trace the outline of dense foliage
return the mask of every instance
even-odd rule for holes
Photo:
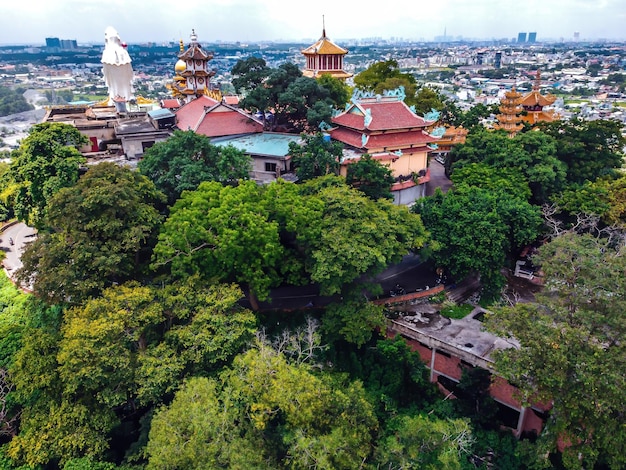
[[[27,102],[23,95],[26,90],[22,88],[17,88],[15,89],[3,86],[0,86],[0,116],[5,116],[31,110],[35,108],[31,104]]]
[[[191,131],[175,131],[172,136],[165,141],[157,143],[146,151],[138,165],[139,171],[150,179],[160,191],[165,194],[170,205],[178,199],[183,191],[196,189],[199,184],[204,181],[216,181],[224,184],[235,183],[241,179],[248,179],[251,166],[251,158],[241,151],[231,146],[221,147],[212,145],[207,137]]]
[[[135,278],[139,273],[148,256],[153,233],[161,224],[161,217],[156,207],[163,200],[163,196],[147,178],[135,171],[110,163],[101,163],[90,168],[75,185],[61,189],[49,199],[44,225],[49,228],[41,232],[35,241],[29,245],[22,259],[24,265],[18,274],[18,279],[26,286],[32,285],[35,294],[52,302],[68,302],[75,304],[97,295],[106,287]]]
[[[19,219],[38,228],[42,228],[48,202],[60,188],[72,186],[78,179],[80,167],[86,160],[78,150],[88,140],[73,126],[62,123],[42,123],[32,127],[27,138],[22,143],[12,156],[11,175],[16,185],[14,189],[15,213]]]
[[[263,186],[246,180],[250,160],[233,149],[219,149],[192,133],[176,132],[170,141],[151,147],[138,172],[106,163],[85,169],[78,148],[86,141],[73,127],[60,124],[37,124],[18,150],[10,167],[0,167],[0,217],[15,215],[39,228],[37,239],[24,253],[20,278],[36,295],[22,294],[3,276],[0,284],[0,468],[87,470],[199,468],[529,469],[549,468],[548,455],[568,469],[626,467],[624,352],[624,178],[615,174],[621,163],[623,141],[614,124],[573,122],[572,127],[560,123],[510,138],[501,133],[472,130],[467,143],[454,149],[451,166],[454,189],[417,201],[412,212],[387,200],[392,180],[387,169],[368,156],[349,166],[347,179],[337,176],[341,149],[318,134],[303,135],[304,145],[291,147],[300,184],[280,180]],[[504,279],[499,274],[522,246],[542,236],[539,203],[551,202],[559,220],[547,221],[561,233],[532,259],[545,272],[546,287],[536,302],[495,310],[488,320],[491,330],[519,341],[520,347],[497,354],[497,373],[520,387],[522,402],[548,405],[547,425],[536,441],[518,441],[501,427],[495,401],[489,396],[492,374],[480,368],[465,368],[459,383],[450,383],[456,400],[442,400],[420,357],[401,336],[386,340],[384,308],[369,301],[381,291],[375,276],[410,252],[430,257],[456,279],[478,272],[487,295],[496,297]],[[233,69],[235,87],[246,94],[246,107],[276,113],[269,125],[309,131],[347,101],[347,86],[328,77],[307,80],[292,63],[271,70],[262,59],[248,58]],[[391,61],[376,64],[357,78],[363,88],[374,91],[403,85],[420,111],[447,104],[434,90],[420,88]],[[320,296],[301,311],[275,312],[271,300],[274,287],[306,286]],[[600,218],[589,217],[593,235],[577,235],[562,228],[584,220],[583,211]],[[463,115],[472,126],[489,109]]]
[[[546,288],[535,304],[522,304],[495,312],[489,324],[499,335],[516,337],[522,347],[508,350],[501,353],[498,362],[498,372],[521,387],[525,402],[551,403],[552,407],[545,430],[541,437],[552,451],[560,445],[564,447],[563,457],[566,468],[593,468],[596,462],[615,469],[626,466],[626,431],[623,424],[626,419],[624,407],[626,400],[626,348],[623,340],[626,330],[624,311],[626,299],[625,257],[623,243],[615,246],[606,240],[567,232],[541,248],[535,262],[541,265],[546,277]]]

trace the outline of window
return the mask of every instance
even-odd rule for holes
[[[275,173],[277,168],[277,164],[275,163],[265,162],[265,171],[267,172],[271,172]]]

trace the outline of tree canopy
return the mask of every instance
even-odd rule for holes
[[[149,248],[151,237],[161,222],[161,217],[155,206],[163,201],[163,196],[147,178],[135,171],[110,163],[101,163],[90,168],[75,185],[57,191],[49,201],[47,213],[44,223],[50,229],[40,233],[36,240],[28,246],[22,257],[23,266],[18,273],[18,279],[25,285],[32,284],[35,294],[50,301],[78,303],[91,296],[96,295],[105,287],[134,278],[141,270],[142,253]]]
[[[455,170],[471,163],[483,163],[499,169],[508,168],[516,171],[526,178],[532,193],[532,203],[540,204],[548,202],[551,196],[561,191],[566,183],[566,165],[557,158],[556,151],[557,146],[554,137],[536,131],[517,134],[514,138],[510,138],[505,132],[496,132],[484,130],[478,130],[468,135],[466,143],[454,146],[446,163],[449,175],[453,175]]]
[[[304,181],[321,176],[332,174],[337,175],[339,172],[340,161],[342,156],[343,146],[340,142],[333,141],[326,137],[320,132],[313,135],[307,134],[302,134],[302,144],[298,144],[294,142],[289,143],[289,152],[292,158],[292,162],[299,180]]]
[[[397,89],[400,85],[404,87],[406,96],[405,101],[408,106],[416,104],[417,83],[413,74],[401,72],[398,63],[394,58],[388,60],[374,63],[366,69],[359,73],[354,78],[354,83],[356,88],[366,91],[370,91],[381,95],[385,90],[392,90]]]
[[[582,184],[586,181],[593,181],[602,176],[614,175],[615,171],[623,167],[624,159],[624,148],[626,144],[626,139],[622,134],[622,124],[614,120],[596,120],[588,121],[578,118],[567,121],[555,121],[551,123],[543,123],[540,127],[542,132],[553,137],[558,143],[556,155],[567,167],[567,181],[571,183]]]
[[[28,136],[21,144],[18,150],[14,152],[11,167],[11,174],[13,179],[17,184],[15,199],[15,212],[18,218],[28,224],[42,229],[43,221],[48,203],[55,193],[61,189],[73,185],[79,178],[79,168],[86,160],[77,149],[88,141],[74,126],[62,123],[42,123],[33,126],[30,130]]]
[[[433,196],[427,197],[412,207],[421,216],[425,226],[435,241],[432,255],[437,265],[447,269],[454,278],[460,280],[472,272],[478,272],[487,297],[496,295],[505,283],[500,271],[505,265],[508,256],[525,244],[532,242],[538,237],[542,223],[539,208],[532,206],[525,200],[503,190],[493,191],[473,186],[463,186],[444,194],[438,190]]]
[[[518,304],[514,307],[498,310],[489,321],[490,327],[499,334],[516,338],[520,344],[520,349],[508,349],[499,354],[496,361],[498,372],[521,388],[525,402],[551,403],[552,407],[541,439],[548,444],[549,449],[555,450],[560,442],[564,444],[563,460],[567,469],[593,468],[596,463],[619,469],[626,464],[626,437],[624,407],[626,400],[626,349],[623,341],[626,325],[624,314],[626,289],[624,273],[626,266],[623,245],[613,246],[606,240],[569,232],[557,237],[540,249],[534,263],[542,267],[547,285],[535,304]]]
[[[221,147],[212,145],[207,137],[191,131],[177,131],[166,141],[157,143],[146,151],[138,165],[139,171],[150,179],[160,191],[165,194],[170,205],[176,201],[184,190],[194,190],[202,181],[216,181],[222,183],[234,183],[241,179],[248,179],[251,166],[251,158],[241,151],[231,146]]]
[[[354,187],[374,200],[381,198],[392,199],[391,186],[395,181],[391,171],[388,167],[373,159],[370,154],[366,154],[357,161],[349,165],[347,170],[346,179],[347,184]]]

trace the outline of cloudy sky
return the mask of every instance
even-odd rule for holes
[[[626,0],[327,0],[185,0],[29,0],[27,8],[3,8],[0,44],[43,44],[46,37],[59,37],[63,39],[76,39],[78,43],[103,42],[106,26],[114,26],[124,42],[133,43],[187,40],[193,27],[202,42],[226,41],[291,40],[306,40],[320,38],[324,16],[328,36],[334,40],[374,37],[430,40],[447,32],[447,36],[470,38],[513,38],[521,31],[536,31],[538,40],[549,38],[571,40],[575,31],[580,32],[581,39],[626,39]]]

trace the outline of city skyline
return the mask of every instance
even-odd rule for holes
[[[601,0],[592,3],[586,0],[529,0],[523,3],[506,0],[444,0],[421,5],[411,0],[389,0],[382,2],[347,0],[321,0],[305,6],[300,3],[283,0],[267,0],[261,3],[251,0],[193,0],[177,5],[165,0],[154,0],[149,3],[119,0],[30,0],[28,16],[15,8],[4,12],[4,28],[0,44],[44,44],[46,37],[76,39],[78,43],[104,43],[104,29],[110,26],[116,28],[124,42],[131,43],[187,41],[193,28],[202,42],[218,42],[300,41],[315,40],[321,36],[323,17],[327,34],[331,39],[399,38],[429,41],[445,35],[451,38],[462,37],[468,39],[515,39],[519,32],[537,32],[537,40],[558,39],[572,40],[577,31],[581,40],[623,40],[626,36],[623,27],[626,15],[622,0]]]

